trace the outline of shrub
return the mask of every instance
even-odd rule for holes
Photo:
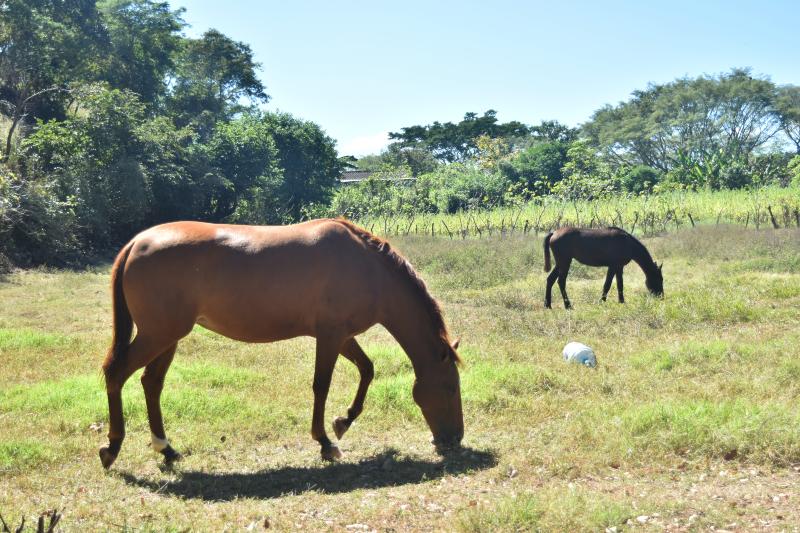
[[[662,175],[657,169],[644,165],[638,165],[631,168],[622,175],[621,183],[624,189],[630,192],[639,194],[644,192],[649,193],[653,191],[653,187],[661,181]]]
[[[567,146],[562,142],[555,141],[538,143],[518,152],[508,159],[501,162],[499,166],[500,170],[507,179],[515,183],[521,183],[528,189],[540,195],[547,194],[553,185],[562,180],[563,176],[562,168],[567,163]]]
[[[486,208],[503,205],[505,194],[511,184],[506,177],[500,173],[483,171],[473,166],[461,164],[452,164],[423,177],[430,180],[430,197],[438,212],[445,213],[454,213],[460,210]]]

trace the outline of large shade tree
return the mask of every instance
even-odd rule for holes
[[[760,148],[773,139],[780,126],[775,110],[775,86],[768,79],[754,77],[746,70],[736,69],[718,76],[705,76],[679,79],[667,84],[650,85],[647,89],[633,92],[631,99],[616,106],[607,106],[597,111],[584,127],[584,132],[614,162],[628,166],[646,165],[666,172],[679,165],[707,165],[711,160],[746,161]]]
[[[389,138],[396,141],[402,148],[423,148],[429,151],[439,160],[445,162],[462,162],[478,154],[477,138],[484,136],[495,138],[501,137],[506,138],[523,136],[529,133],[529,128],[520,122],[514,121],[499,124],[495,110],[488,110],[481,116],[472,112],[466,113],[463,120],[457,123],[448,122],[442,123],[437,121],[429,125],[415,125],[402,128],[400,132],[389,132]]]

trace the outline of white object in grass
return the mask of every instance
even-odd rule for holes
[[[569,342],[564,348],[562,353],[565,361],[584,365],[592,368],[596,367],[597,364],[595,355],[592,349],[584,344],[577,342]]]

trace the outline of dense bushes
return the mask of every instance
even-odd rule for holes
[[[553,141],[538,143],[516,153],[512,156],[500,161],[499,168],[504,175],[511,181],[519,184],[540,195],[549,193],[552,186],[562,180],[563,176],[562,170],[567,160],[568,145],[563,142]]]
[[[3,253],[21,264],[67,263],[95,253],[109,251],[145,227],[165,221],[183,219],[259,223],[280,223],[297,219],[302,206],[312,202],[327,203],[340,169],[333,142],[314,124],[283,114],[249,112],[217,125],[207,142],[201,143],[192,128],[179,128],[167,117],[150,115],[134,93],[94,84],[76,95],[77,111],[64,120],[41,122],[22,142],[10,165],[3,165],[0,241]]]
[[[65,264],[95,254],[105,256],[144,227],[164,221],[183,219],[232,222],[281,223],[299,219],[306,204],[328,204],[341,167],[333,142],[317,125],[283,113],[265,113],[258,106],[269,101],[250,48],[213,29],[194,39],[183,35],[182,10],[173,11],[167,2],[148,0],[123,0],[73,2],[10,0],[0,13],[0,131],[6,130],[0,158],[0,252],[21,264]]]
[[[329,208],[323,208],[313,214],[324,215],[341,215],[356,219],[372,216],[410,215],[416,213],[452,213],[462,210],[489,208],[504,205],[509,197],[511,182],[499,172],[488,172],[469,164],[454,163],[439,168],[433,172],[421,175],[415,180],[397,179],[409,175],[401,171],[384,170],[376,173],[365,181],[338,189]]]

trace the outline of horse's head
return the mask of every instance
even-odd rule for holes
[[[663,262],[660,266],[653,262],[655,268],[647,274],[645,284],[649,291],[654,295],[658,297],[663,297],[664,293],[663,284],[663,277],[662,272]]]
[[[423,375],[419,372],[413,388],[413,396],[415,401],[421,409],[424,417],[430,428],[433,435],[433,442],[439,452],[458,446],[463,438],[464,428],[461,399],[459,374],[457,366],[458,358],[456,351],[458,344],[458,340],[451,345],[443,341],[442,351],[441,355],[431,369]]]

